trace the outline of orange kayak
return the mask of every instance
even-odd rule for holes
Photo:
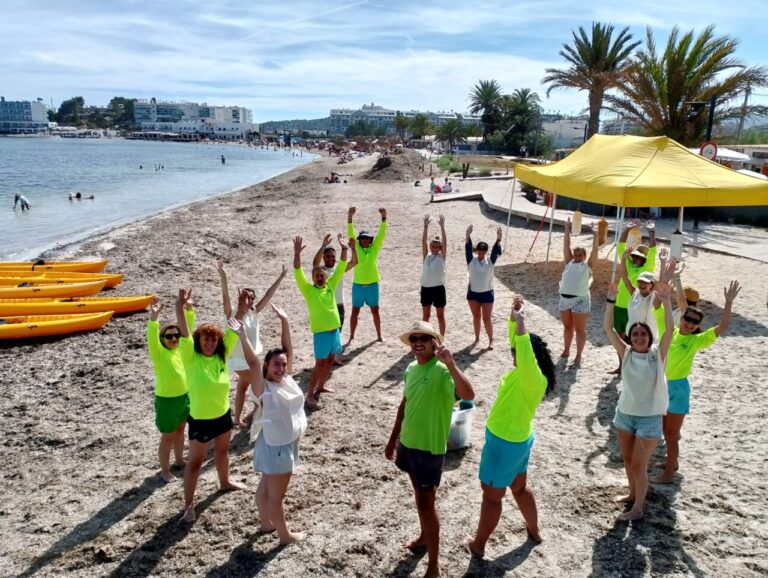
[[[0,262],[0,270],[4,270],[43,271],[60,271],[83,272],[91,272],[96,273],[102,271],[108,263],[107,259],[91,261],[44,261],[44,260],[20,262]]]
[[[62,298],[0,299],[0,316],[11,315],[36,315],[86,313],[112,311],[117,314],[126,314],[145,310],[154,299],[155,295],[145,295],[129,297],[84,297]]]
[[[73,297],[88,296],[98,294],[103,288],[105,284],[104,280],[81,283],[74,283],[46,285],[39,285],[27,287],[8,287],[0,286],[0,299],[5,298],[60,297]]]
[[[100,313],[65,315],[34,315],[7,317],[0,317],[0,340],[11,339],[19,339],[67,334],[98,329],[107,323],[114,313],[109,311]]]
[[[0,269],[0,285],[19,285],[23,283],[40,284],[53,284],[83,282],[99,280],[105,280],[105,288],[114,288],[124,280],[124,274],[120,273],[89,273],[58,271],[26,271],[8,270]]]

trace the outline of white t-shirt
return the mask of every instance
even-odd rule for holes
[[[475,255],[468,265],[469,285],[471,290],[476,293],[483,293],[494,289],[494,265],[488,255],[480,262]]]
[[[426,287],[433,287],[444,286],[446,282],[445,260],[442,254],[435,255],[430,253],[424,258],[421,279],[421,286]]]
[[[654,341],[658,339],[658,329],[653,304],[655,293],[651,292],[647,297],[643,297],[638,290],[635,290],[628,304],[627,310],[628,316],[628,320],[625,332],[626,334],[632,325],[637,322],[643,322],[650,326]]]
[[[565,295],[571,295],[581,297],[589,295],[590,283],[590,269],[588,261],[576,262],[572,260],[566,264],[561,277],[559,292]]]
[[[667,381],[665,375],[665,365],[658,350],[658,346],[654,344],[647,353],[642,354],[633,351],[630,346],[626,349],[622,364],[622,388],[618,403],[618,409],[624,414],[634,416],[647,416],[662,415],[666,413],[669,404]]]
[[[246,313],[242,320],[250,343],[253,349],[254,353],[259,354],[264,350],[260,341],[260,315],[254,310]],[[234,346],[227,362],[229,369],[235,371],[244,371],[249,369],[245,359],[241,342],[238,338],[237,342]]]
[[[335,292],[335,300],[337,305],[344,305],[344,295],[343,290],[344,278],[342,277],[336,287]],[[327,278],[331,277],[335,271],[338,265],[338,261],[334,267],[328,267],[324,265],[321,265],[322,270],[326,273]]]
[[[262,406],[261,418],[258,423],[262,428],[261,435],[265,435],[265,442],[270,446],[278,446],[292,443],[300,437],[306,429],[307,423],[304,407],[305,402],[303,393],[294,379],[290,376],[285,376],[280,384],[264,380],[265,387],[264,392],[260,399]]]

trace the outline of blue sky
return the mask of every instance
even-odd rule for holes
[[[565,66],[557,53],[578,26],[589,27],[593,20],[629,27],[637,37],[644,37],[646,26],[651,26],[661,46],[673,25],[698,31],[715,22],[717,33],[734,36],[742,42],[736,55],[749,65],[768,65],[761,28],[768,19],[768,0],[739,0],[737,7],[721,0],[639,1],[609,0],[479,1],[327,1],[131,0],[3,0],[0,24],[0,94],[11,100],[42,99],[57,106],[62,100],[81,94],[88,104],[106,104],[112,96],[194,101],[220,105],[240,105],[253,109],[254,121],[324,117],[332,107],[356,107],[371,102],[395,109],[466,110],[469,90],[480,79],[495,78],[507,93],[519,87],[539,91],[545,110],[578,113],[587,106],[585,93],[559,89],[546,98],[540,82],[546,68]],[[768,88],[753,99],[768,105]]]

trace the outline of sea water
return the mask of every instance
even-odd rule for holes
[[[63,139],[58,137],[16,138],[0,138],[0,260],[21,260],[35,257],[43,250],[82,239],[96,232],[158,213],[164,209],[232,191],[270,178],[311,160],[315,155],[269,148],[211,144],[137,141],[121,139]],[[13,209],[14,195],[25,195],[31,205],[31,211],[22,212],[20,208]],[[68,201],[68,196],[79,191],[84,200]]]

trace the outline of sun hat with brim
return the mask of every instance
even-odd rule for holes
[[[400,337],[401,341],[406,345],[410,347],[409,336],[416,334],[424,334],[432,336],[436,340],[438,344],[442,344],[443,337],[434,330],[430,323],[423,321],[419,321],[413,323],[409,331],[403,333]]]
[[[642,257],[643,259],[647,259],[647,255],[649,251],[649,247],[645,245],[639,245],[638,247],[634,249],[630,255],[633,256]]]
[[[364,238],[368,238],[372,239],[375,237],[369,231],[365,230],[361,231],[360,231],[358,235],[358,239]]]
[[[440,236],[435,236],[430,240],[430,244],[434,243],[443,245],[442,244],[442,240]]]
[[[475,250],[482,250],[487,251],[488,249],[489,248],[487,243],[482,241],[476,245]]]
[[[686,286],[683,290],[687,302],[698,302],[700,298],[699,292],[692,287]]]
[[[641,281],[649,283],[655,283],[655,277],[653,273],[646,271],[644,272],[643,272],[638,276],[637,281]]]

